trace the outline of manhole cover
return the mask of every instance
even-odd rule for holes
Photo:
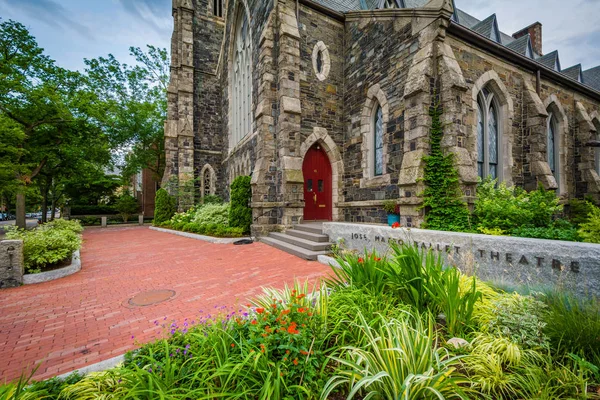
[[[129,304],[133,306],[146,306],[156,304],[168,300],[174,296],[176,292],[172,290],[153,290],[151,291],[142,292],[129,299]]]

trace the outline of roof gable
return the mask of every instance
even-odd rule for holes
[[[530,35],[528,34],[514,40],[506,45],[506,47],[520,54],[528,57],[533,59],[533,52]]]
[[[600,66],[596,66],[598,67],[591,68],[582,72],[583,80],[584,84],[593,88],[599,91],[600,91]]]
[[[554,51],[543,56],[537,59],[538,62],[545,66],[558,72],[562,71],[561,70],[558,52],[556,49],[555,51]]]
[[[472,30],[489,39],[493,40],[498,43],[502,43],[498,27],[496,16],[497,15],[493,14],[482,21],[478,23],[471,28]]]
[[[581,64],[577,64],[577,65],[567,68],[561,71],[563,74],[581,83],[583,82],[582,71]]]

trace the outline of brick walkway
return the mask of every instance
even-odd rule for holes
[[[36,374],[37,379],[47,378],[117,356],[163,334],[163,329],[155,325],[154,321],[194,319],[199,316],[199,310],[210,310],[217,306],[236,306],[260,291],[263,286],[283,287],[284,282],[292,284],[295,278],[315,280],[329,271],[328,267],[315,262],[308,262],[260,243],[242,246],[214,244],[151,230],[146,227],[91,229],[85,232],[82,253],[82,271],[71,276],[50,282],[0,291],[0,382],[17,378],[24,369],[30,370],[34,365],[41,364]],[[168,289],[176,291],[176,296],[166,302],[144,307],[133,307],[128,304],[129,299],[141,291]]]

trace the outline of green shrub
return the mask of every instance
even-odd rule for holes
[[[155,203],[154,219],[154,223],[158,225],[170,220],[173,216],[177,210],[176,205],[176,199],[170,195],[165,189],[161,188],[156,192]]]
[[[86,215],[110,215],[117,214],[117,210],[111,205],[72,205],[71,208],[71,215],[75,216]]]
[[[80,217],[79,219],[81,222],[83,226],[87,226],[100,225],[101,223],[101,217],[99,216],[89,216],[85,217]]]
[[[548,339],[543,330],[547,324],[546,321],[547,306],[542,302],[537,300],[531,296],[523,296],[516,294],[503,294],[489,304],[484,311],[477,314],[476,318],[479,322],[481,331],[496,335],[503,336],[518,344],[524,348],[547,348],[549,343]]]
[[[497,185],[497,180],[486,180],[480,184],[477,190],[477,197],[473,215],[478,229],[499,229],[509,232],[522,227],[552,227],[554,217],[563,210],[559,203],[559,199],[553,191],[546,191],[541,187],[529,193],[518,187],[507,187],[504,182]]]
[[[128,221],[130,216],[138,212],[139,210],[139,205],[137,200],[132,196],[128,194],[125,194],[118,198],[115,205],[115,209],[119,212],[122,217],[124,222]]]
[[[225,226],[225,227],[229,225],[229,204],[205,204],[205,205],[198,207],[192,220],[193,223],[200,225],[211,224],[215,224]]]
[[[590,213],[592,213],[595,205],[592,197],[587,197],[583,200],[577,199],[571,199],[568,204],[568,217],[571,223],[578,226],[588,221]]]
[[[231,187],[231,207],[229,213],[229,226],[234,227],[242,228],[244,232],[250,232],[250,227],[252,223],[252,211],[249,205],[252,196],[251,185],[251,178],[248,176],[239,176],[233,180]]]
[[[558,227],[552,226],[550,227],[522,227],[513,229],[510,233],[513,236],[529,238],[534,238],[554,240],[573,241],[580,241],[580,236],[576,227]]]
[[[205,195],[202,199],[202,204],[223,204],[224,201],[223,200],[220,196],[216,195]]]
[[[6,234],[7,239],[12,239],[23,240],[24,267],[27,273],[39,273],[45,268],[67,260],[71,257],[73,252],[77,250],[81,247],[81,238],[80,233],[82,228],[78,221],[55,220],[54,222],[42,225],[32,230],[28,230],[11,229]]]
[[[553,292],[545,295],[544,302],[549,306],[544,331],[549,338],[553,349],[560,354],[574,353],[581,356],[597,365],[600,365],[600,302],[596,299],[588,299],[577,298],[573,294]]]
[[[578,233],[584,242],[593,243],[600,243],[600,208],[594,206],[591,210],[588,221],[581,224]]]

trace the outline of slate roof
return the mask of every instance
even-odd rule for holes
[[[582,69],[581,64],[577,64],[577,65],[564,69],[560,72],[562,73],[570,78],[575,80],[580,81]]]
[[[527,49],[529,45],[530,37],[529,33],[519,38],[514,40],[506,45],[508,48],[522,55],[526,55]]]
[[[584,84],[593,88],[599,91],[600,91],[600,66],[596,66],[598,67],[591,68],[582,72]]]
[[[482,21],[473,26],[471,29],[477,33],[485,37],[497,42],[501,41],[499,35],[499,31],[497,27],[496,15],[492,13],[492,15],[488,17]],[[499,36],[493,37],[495,32]]]
[[[558,71],[560,71],[560,64],[559,59],[558,52],[559,51],[555,50],[537,59],[536,61],[541,64],[551,69],[555,70],[556,67],[558,67]]]
[[[529,34],[517,39],[498,30],[498,24],[495,13],[482,21],[455,7],[455,18],[459,24],[480,34],[490,39],[495,40],[492,36],[492,32],[496,29],[500,37],[500,43],[510,49],[520,54],[525,56],[527,47],[529,42]],[[312,0],[318,3],[339,12],[374,9],[378,7],[382,0]],[[541,56],[532,51],[533,59],[539,63],[551,69],[557,68],[559,72],[563,72],[565,75],[577,80],[577,71],[581,71],[581,65],[574,66],[561,71],[560,62],[558,52],[556,50],[543,56]],[[600,92],[600,66],[580,72],[584,83]],[[404,4],[406,8],[417,8],[425,6],[430,0],[404,0]]]

